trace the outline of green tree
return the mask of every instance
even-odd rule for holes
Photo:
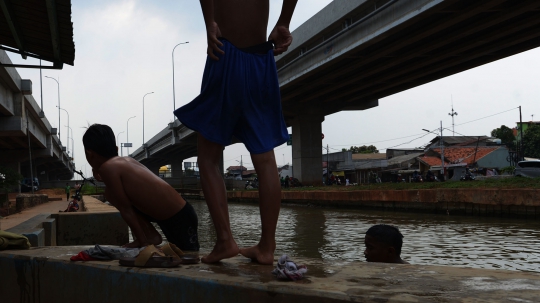
[[[530,125],[526,131],[523,136],[523,149],[525,157],[540,158],[540,126],[536,125]]]
[[[368,146],[364,145],[359,147],[355,146],[352,146],[348,149],[343,148],[342,151],[352,151],[353,154],[357,154],[359,153],[363,154],[374,153],[379,153],[379,150],[373,145]]]
[[[515,141],[516,139],[513,133],[512,129],[504,125],[500,125],[502,126],[491,131],[491,136],[496,138],[501,139],[502,143],[508,145],[511,149],[515,148]]]
[[[16,171],[7,167],[0,166],[0,208],[4,202],[7,202],[8,198],[8,192],[22,180],[23,176]],[[3,198],[2,196],[3,193]]]

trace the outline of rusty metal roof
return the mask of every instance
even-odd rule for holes
[[[75,49],[73,38],[73,25],[71,21],[71,0],[0,0],[0,48],[9,51],[21,54],[24,59],[28,56],[52,62],[54,64],[54,68],[61,69],[63,64],[74,65]],[[37,67],[28,65],[22,66],[17,66],[4,64],[0,64],[4,66],[21,67]]]

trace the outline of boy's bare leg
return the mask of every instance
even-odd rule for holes
[[[241,249],[240,253],[246,257],[251,258],[252,260],[262,264],[273,264],[274,258],[274,252],[276,247],[275,240],[275,235],[280,208],[281,198],[281,190],[275,158],[273,150],[262,154],[252,154],[251,157],[259,179],[259,202],[262,229],[261,238],[258,244],[252,247]]]
[[[136,216],[140,226],[141,226],[148,242],[152,244],[157,245],[161,244],[163,240],[161,236],[157,230],[155,228],[152,223],[139,214],[137,212]],[[134,241],[123,246],[124,247],[129,248],[140,247],[140,244],[136,238]]]
[[[230,258],[238,255],[239,249],[232,235],[230,224],[225,184],[219,168],[221,155],[223,150],[223,146],[205,139],[200,133],[198,136],[198,162],[201,178],[201,183],[206,202],[216,231],[217,238],[216,243],[211,253],[200,260],[205,263],[214,263],[226,258]]]

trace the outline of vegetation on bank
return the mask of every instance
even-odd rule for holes
[[[98,187],[91,185],[89,185],[85,184],[81,191],[82,195],[88,195],[103,194],[105,190],[105,188],[103,187]]]
[[[344,191],[367,190],[401,190],[424,189],[431,189],[446,188],[450,189],[459,188],[485,188],[514,189],[519,188],[540,189],[540,178],[507,177],[509,178],[491,178],[483,180],[467,181],[426,182],[420,183],[385,183],[363,184],[348,186],[339,186],[335,185],[331,186],[309,187],[283,188],[283,191]]]

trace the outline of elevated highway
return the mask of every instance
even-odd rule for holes
[[[0,67],[0,165],[14,169],[26,177],[30,177],[30,163],[29,142],[31,147],[33,175],[42,181],[56,180],[61,179],[65,180],[73,177],[74,164],[69,157],[56,134],[56,128],[52,128],[48,120],[31,94],[32,84],[30,80],[21,79],[15,68],[7,67]],[[0,50],[0,62],[12,63],[4,51]]]
[[[364,110],[378,106],[378,99],[540,46],[540,1],[536,0],[370,0],[335,0],[303,24],[292,33],[294,40],[288,52],[276,58],[281,90],[284,115],[288,126],[292,126],[293,144],[293,163],[295,174],[304,184],[321,183],[322,161],[321,123],[326,115],[346,110]],[[170,159],[183,160],[180,154],[169,153]]]
[[[192,130],[183,125],[177,119],[175,122],[170,124],[131,154],[131,157],[143,164],[156,174],[159,174],[159,168],[164,165],[171,164],[172,177],[182,177],[182,164],[183,160],[197,155],[197,134]]]

